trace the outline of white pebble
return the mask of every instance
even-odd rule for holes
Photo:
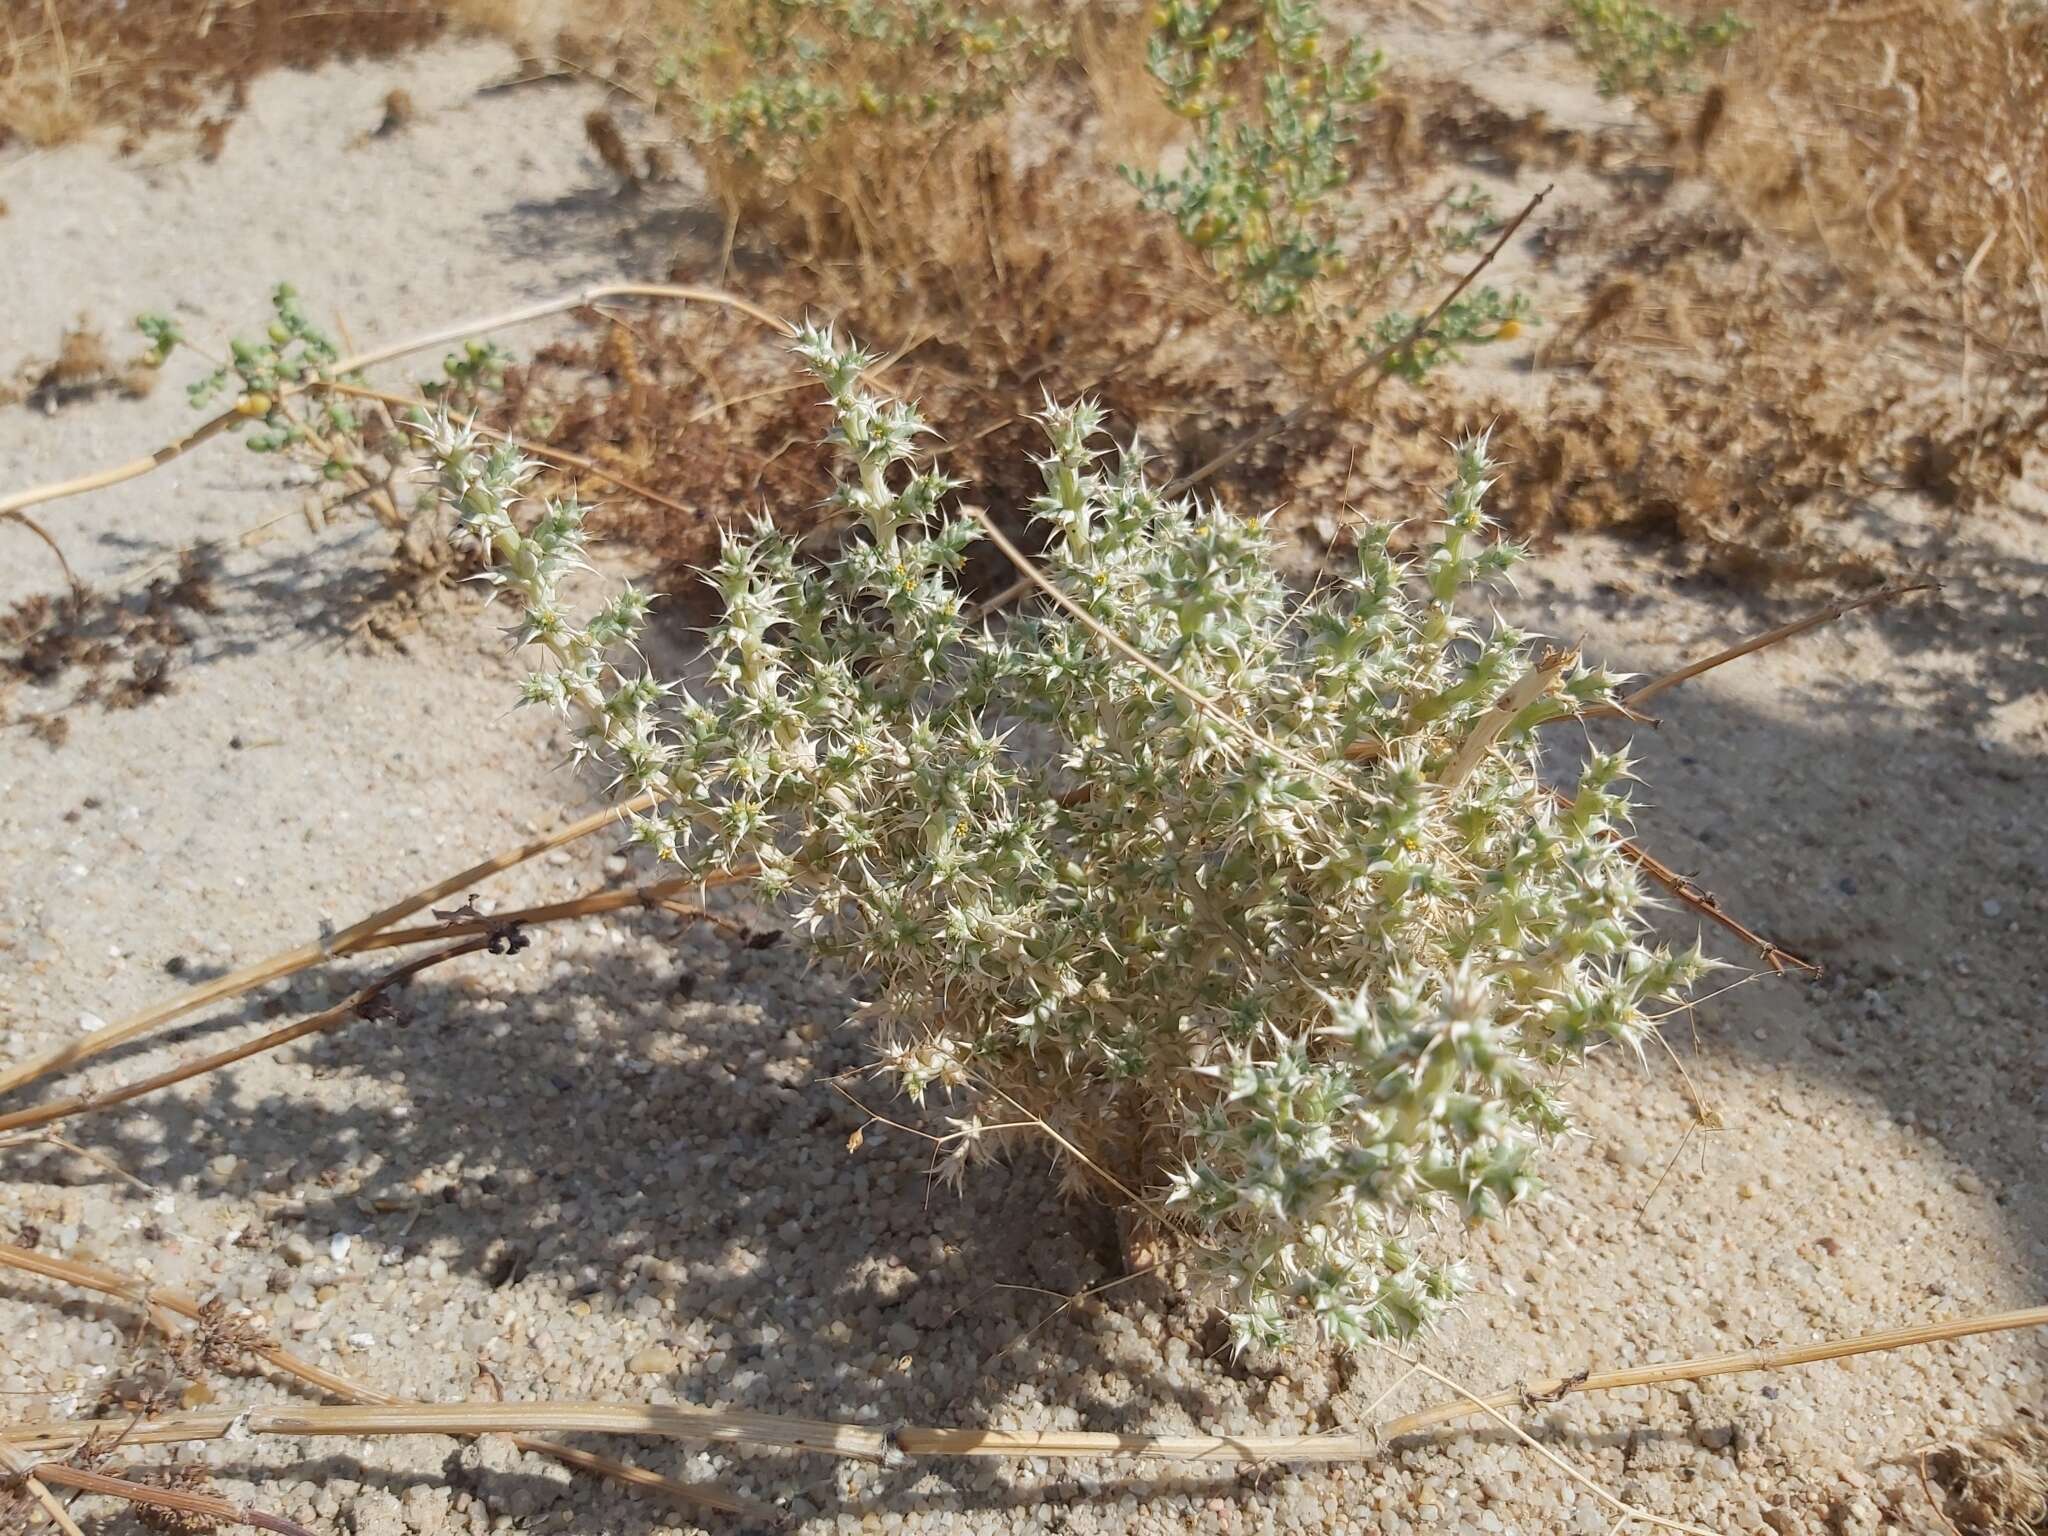
[[[90,1011],[81,1011],[77,1021],[79,1029],[86,1033],[94,1033],[106,1027],[107,1021],[102,1017]]]
[[[351,1234],[337,1232],[331,1236],[329,1244],[330,1255],[334,1262],[341,1263],[346,1261],[353,1239]]]

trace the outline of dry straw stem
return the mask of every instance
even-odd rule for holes
[[[61,1463],[41,1462],[36,1471],[44,1481],[86,1492],[111,1496],[136,1504],[177,1512],[208,1523],[246,1525],[288,1536],[315,1536],[311,1531],[295,1522],[252,1508],[237,1505],[222,1497],[174,1488],[158,1487]]]
[[[100,1268],[0,1242],[0,1265],[131,1302],[140,1307],[163,1327],[166,1312],[195,1323],[202,1321],[201,1307],[190,1297],[155,1286],[148,1286]],[[775,1512],[708,1486],[678,1481],[637,1466],[544,1439],[515,1435],[512,1442],[519,1448],[638,1489],[729,1513],[771,1518]],[[252,1352],[280,1373],[335,1397],[357,1404],[394,1404],[400,1400],[326,1370],[278,1348],[259,1344]],[[124,1443],[147,1443],[136,1431],[142,1427],[123,1421],[118,1426]],[[12,1434],[0,1430],[0,1453],[12,1453]],[[73,1436],[67,1444],[49,1449],[70,1449],[85,1437]],[[178,1436],[158,1436],[157,1441],[176,1440]]]
[[[637,298],[710,304],[735,310],[784,335],[794,335],[794,328],[785,320],[737,296],[717,289],[680,285],[619,283],[590,286],[527,306],[463,322],[343,358],[327,372],[338,377],[432,347],[585,307],[606,298]],[[112,486],[151,472],[214,437],[244,417],[232,406],[178,439],[125,464],[0,497],[0,517],[14,517],[25,508]],[[329,386],[317,380],[285,386],[283,395],[315,393]]]
[[[64,1536],[83,1536],[62,1503],[49,1490],[44,1480],[36,1474],[42,1467],[32,1468],[31,1463],[12,1447],[0,1441],[0,1477],[20,1478],[24,1488],[45,1511]]]
[[[1388,1439],[1423,1431],[1479,1412],[1503,1410],[1531,1401],[1548,1402],[1568,1395],[1699,1380],[1717,1376],[1779,1370],[1865,1354],[1892,1351],[1992,1333],[2048,1327],[2048,1305],[2000,1313],[1979,1315],[1806,1345],[1724,1353],[1607,1372],[1556,1377],[1500,1392],[1475,1402],[1448,1403],[1399,1418],[1382,1427]]]
[[[883,1463],[896,1455],[998,1458],[1125,1456],[1197,1462],[1354,1462],[1375,1459],[1386,1441],[1476,1414],[1491,1416],[1535,1398],[1772,1370],[1992,1333],[2048,1326],[2048,1305],[1776,1350],[1720,1354],[1512,1389],[1484,1398],[1460,1391],[1458,1400],[1373,1427],[1303,1436],[1180,1435],[918,1427],[884,1430],[834,1421],[689,1407],[585,1402],[471,1402],[435,1404],[401,1402],[357,1388],[335,1391],[340,1378],[298,1361],[294,1373],[339,1395],[359,1394],[378,1405],[365,1408],[273,1408],[170,1416],[124,1426],[126,1443],[143,1444],[219,1439],[248,1434],[313,1437],[556,1431],[645,1435],[691,1442],[759,1446]],[[189,1301],[81,1266],[0,1243],[0,1264],[196,1316]],[[0,1430],[0,1442],[26,1454],[59,1454],[85,1442],[99,1426],[88,1420],[15,1425]],[[1443,1376],[1404,1358],[1415,1370],[1444,1382]],[[282,1352],[258,1350],[273,1363]]]
[[[1554,690],[1563,674],[1578,660],[1578,651],[1549,649],[1532,669],[1504,692],[1472,728],[1451,759],[1439,772],[1437,783],[1445,792],[1456,791],[1484,760],[1497,740],[1522,711]]]
[[[728,920],[675,899],[679,893],[749,879],[759,870],[751,867],[711,880],[682,878],[623,890],[599,892],[561,902],[506,913],[418,926],[371,935],[356,948],[359,953],[440,939],[482,936],[393,969],[326,1010],[243,1043],[117,1089],[79,1095],[0,1116],[0,1133],[38,1128],[73,1116],[120,1105],[358,1018],[375,997],[433,966],[493,945],[493,935],[521,926],[598,914],[637,906],[730,927]],[[52,1136],[54,1142],[91,1159],[97,1155]]]
[[[80,1095],[0,1116],[0,1132],[38,1127],[88,1112],[114,1107],[333,1027],[354,1017],[384,992],[437,965],[484,949],[495,941],[481,935],[402,964],[351,994],[337,1005],[238,1045],[107,1092]]]
[[[1633,840],[1615,832],[1614,840],[1618,850],[1641,870],[1690,909],[1730,931],[1753,948],[1775,973],[1782,973],[1789,968],[1801,970],[1819,977],[1822,968],[1773,942],[1727,913],[1713,894],[1666,865]],[[1569,799],[1553,789],[1552,796],[1562,804],[1569,804]]]
[[[1636,718],[1636,710],[1650,699],[1697,676],[1841,618],[1856,610],[1886,604],[1912,594],[1940,590],[1940,584],[1931,580],[1887,587],[1860,597],[1839,599],[1808,615],[1745,640],[1660,677],[1627,695],[1619,703],[1588,708],[1570,718],[1585,719],[1625,717]]]
[[[422,889],[325,939],[283,951],[134,1015],[124,1021],[0,1072],[0,1094],[10,1092],[49,1074],[91,1059],[209,1004],[236,997],[269,983],[365,947],[372,935],[452,894],[469,890],[484,879],[609,826],[632,813],[649,809],[656,802],[651,794],[607,807],[542,837],[492,857]]]

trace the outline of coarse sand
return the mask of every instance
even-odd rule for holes
[[[1118,1273],[1109,1219],[1060,1202],[1041,1156],[976,1170],[962,1196],[931,1186],[927,1145],[866,1118],[824,1080],[866,1061],[844,975],[638,912],[539,930],[530,950],[438,969],[401,995],[402,1022],[361,1023],[70,1127],[151,1190],[47,1145],[0,1149],[0,1235],[255,1308],[290,1348],[404,1398],[595,1398],[734,1407],[870,1423],[1287,1433],[1357,1425],[1444,1395],[1381,1356],[1310,1350],[1232,1361],[1203,1309],[1142,1278],[1065,1308],[1060,1299]],[[1422,1351],[1431,1367],[1482,1390],[1550,1374],[1836,1336],[2039,1302],[2048,1291],[2048,693],[2048,529],[2038,477],[1956,533],[1938,595],[1854,618],[1664,696],[1637,741],[1645,843],[1828,975],[1745,985],[1667,1031],[1716,1124],[1702,1130],[1670,1058],[1598,1057],[1574,1090],[1583,1129],[1549,1158],[1550,1195],[1471,1247],[1477,1294]],[[0,733],[0,1063],[41,1051],[200,979],[303,940],[594,804],[549,723],[507,711],[515,671],[492,624],[464,597],[394,647],[357,630],[389,536],[356,519],[312,535],[294,514],[253,544],[233,535],[291,510],[305,488],[291,467],[219,441],[149,476],[38,512],[87,582],[112,589],[193,540],[227,540],[212,613],[193,613],[165,695],[126,710],[79,704],[62,745]],[[279,277],[366,344],[605,278],[717,269],[720,230],[677,192],[621,200],[581,136],[595,89],[559,83],[485,92],[514,62],[498,47],[453,42],[392,62],[262,78],[214,163],[167,151],[120,159],[102,142],[0,157],[0,371],[49,353],[80,310],[115,335],[136,310],[166,308],[199,340],[249,328]],[[1176,1468],[1132,1461],[835,1465],[819,1457],[583,1441],[787,1510],[803,1532],[1606,1531],[1614,1513],[1495,1427],[1462,1427],[1335,1468]],[[1622,1498],[1720,1531],[1937,1530],[1915,1449],[2044,1401],[2048,1339],[2021,1333],[1832,1364],[1531,1406],[1519,1419]],[[328,1532],[651,1532],[692,1520],[486,1438],[223,1442],[188,1449],[229,1495]],[[1506,613],[1628,671],[1659,672],[1801,608],[1679,573],[1660,552],[1589,535],[1536,559]],[[11,1418],[88,1413],[138,1356],[133,1308],[0,1277],[0,1393]],[[0,409],[0,486],[11,488],[126,459],[190,426],[183,357],[152,397]],[[66,1086],[103,1087],[333,1001],[374,972],[341,963],[93,1064]],[[492,881],[487,899],[507,908],[627,879],[627,864],[596,838]],[[56,587],[55,563],[20,528],[0,528],[0,602]],[[64,705],[75,677],[8,696],[17,717]],[[393,87],[417,103],[404,131],[371,137]],[[225,1403],[288,1400],[254,1378],[219,1385]]]

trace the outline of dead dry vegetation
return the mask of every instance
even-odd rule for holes
[[[273,69],[310,67],[330,59],[383,57],[421,44],[446,26],[443,7],[381,0],[329,0],[313,8],[293,0],[153,0],[128,5],[119,0],[23,0],[0,13],[0,146],[16,138],[32,146],[60,144],[101,126],[119,130],[123,150],[133,150],[149,135],[169,130],[195,136],[203,153],[216,154],[250,80]]]
[[[1141,25],[1086,24],[1070,58],[1046,64],[965,125],[877,117],[830,153],[761,166],[706,152],[652,66],[684,5],[568,12],[541,34],[524,13],[474,0],[456,18],[509,30],[528,58],[604,78],[645,113],[635,134],[606,112],[587,120],[590,146],[626,195],[672,177],[690,150],[729,229],[724,273],[772,313],[828,313],[887,354],[876,378],[947,427],[949,468],[978,489],[998,527],[1022,534],[1039,434],[1017,402],[1094,395],[1118,437],[1140,436],[1169,481],[1198,476],[1238,508],[1276,511],[1307,569],[1355,543],[1360,525],[1407,517],[1441,472],[1441,440],[1490,425],[1509,468],[1496,502],[1520,532],[1542,540],[1608,528],[1660,539],[1677,558],[1756,579],[1939,574],[1940,547],[1896,539],[1879,511],[1889,497],[1924,498],[1952,529],[2019,476],[2048,423],[2048,20],[1954,0],[1919,0],[1858,27],[1816,5],[1773,12],[1703,94],[1650,101],[1630,126],[1586,131],[1502,108],[1457,77],[1397,73],[1358,138],[1355,199],[1381,245],[1394,245],[1474,174],[1516,187],[1571,175],[1600,201],[1554,204],[1525,247],[1542,321],[1507,368],[1446,368],[1419,382],[1376,376],[1339,385],[1280,331],[1232,313],[1165,220],[1140,213],[1117,163],[1169,144],[1177,125],[1145,107]],[[634,543],[674,574],[709,562],[725,529],[770,512],[788,531],[831,537],[813,389],[790,382],[785,339],[724,308],[591,306],[577,334],[536,348],[482,403],[483,421],[556,453],[551,480],[594,499],[601,534]],[[450,23],[443,9],[342,0],[316,28],[300,10],[255,1],[128,9],[53,2],[0,24],[0,129],[41,144],[105,123],[130,136],[231,108],[256,70],[405,47]],[[75,591],[22,604],[0,623],[10,680],[84,675],[72,703],[131,706],[167,689],[189,615],[210,607],[210,565],[199,554],[126,603]],[[2029,1420],[2002,1434],[1929,1452],[1927,1495],[1947,1526],[1970,1533],[2042,1530],[2041,1430]],[[165,1367],[111,1409],[171,1413],[168,1384],[263,1360],[345,1397],[282,1351],[194,1313],[190,1331],[163,1322]],[[83,321],[22,380],[20,405],[46,409],[140,380]],[[516,924],[452,906],[426,934],[464,943],[423,962],[522,940]],[[250,1518],[175,1471],[153,1507],[194,1521]],[[123,1284],[16,1256],[17,1268],[124,1295]],[[57,1456],[93,1491],[96,1447],[37,1446]],[[449,571],[413,550],[411,600]],[[379,917],[386,924],[463,888],[451,882]],[[349,999],[336,1018],[378,1019],[379,991]],[[62,714],[10,722],[58,745]],[[985,555],[979,584],[994,592],[1013,572]],[[18,1478],[7,1492],[25,1518],[37,1486]],[[200,147],[218,143],[223,114],[199,123]],[[580,1465],[631,1481],[631,1470],[588,1456]],[[394,93],[385,124],[405,126],[412,109]],[[1285,436],[1242,446],[1279,419]]]
[[[1527,536],[1611,527],[1659,538],[1682,557],[1749,578],[1877,578],[1937,561],[1941,550],[1900,540],[1880,509],[1891,496],[1926,498],[1952,526],[2011,481],[2048,422],[2048,286],[2041,260],[2041,124],[2048,93],[2042,19],[1954,0],[1922,0],[1861,28],[1820,8],[1774,10],[1705,93],[1650,100],[1636,126],[1586,131],[1503,109],[1455,77],[1397,72],[1356,145],[1358,219],[1385,249],[1469,177],[1583,176],[1596,198],[1556,201],[1532,243],[1541,321],[1505,390],[1487,370],[1445,368],[1424,381],[1331,395],[1277,332],[1229,314],[1163,220],[1138,214],[1113,172],[1120,157],[1169,141],[1174,122],[1131,109],[1149,98],[1133,29],[1095,26],[1077,64],[1021,90],[1009,108],[946,135],[885,120],[862,126],[857,153],[784,166],[768,184],[697,146],[752,285],[790,311],[814,304],[886,346],[903,387],[932,401],[972,479],[1002,488],[1021,432],[1006,416],[1017,385],[1099,393],[1121,431],[1139,430],[1170,476],[1193,469],[1262,420],[1304,412],[1285,447],[1232,463],[1219,484],[1243,504],[1280,509],[1310,566],[1360,522],[1396,517],[1428,481],[1440,437],[1496,423],[1511,460],[1503,506]],[[602,462],[695,509],[691,518],[634,516],[619,526],[679,564],[701,561],[713,529],[822,483],[770,361],[733,344],[728,322],[691,315],[551,348],[518,374],[499,419]],[[659,103],[644,63],[678,6],[525,40]]]
[[[86,0],[7,20],[0,127],[42,143],[105,120],[131,136],[214,111],[225,125],[242,83],[259,70],[404,47],[452,23],[510,35],[537,73],[565,69],[609,82],[641,119],[630,144],[613,113],[591,115],[591,147],[627,192],[697,163],[752,291],[782,311],[831,313],[892,355],[896,386],[927,399],[971,481],[1007,494],[1027,431],[1013,417],[1018,387],[1100,395],[1120,433],[1138,432],[1170,476],[1192,470],[1263,420],[1299,413],[1288,442],[1232,462],[1217,483],[1243,504],[1279,509],[1310,568],[1360,523],[1398,517],[1430,476],[1438,438],[1496,423],[1511,463],[1501,507],[1525,536],[1614,527],[1662,539],[1680,556],[1748,577],[1881,577],[1938,560],[1940,550],[1903,544],[1880,509],[1891,496],[1926,497],[1955,521],[2008,484],[2048,424],[2047,20],[2000,4],[1914,0],[1866,23],[1820,2],[1769,8],[1705,92],[1646,99],[1636,123],[1588,130],[1503,108],[1458,77],[1395,67],[1351,151],[1356,236],[1393,266],[1429,215],[1472,178],[1580,177],[1593,196],[1553,200],[1531,242],[1539,318],[1506,380],[1496,369],[1441,368],[1422,383],[1339,391],[1284,333],[1231,312],[1165,219],[1140,213],[1118,165],[1153,163],[1181,131],[1143,69],[1147,16],[1110,7],[1017,6],[1027,24],[1068,27],[1064,49],[999,77],[956,72],[948,88],[983,92],[971,114],[854,116],[822,150],[707,135],[701,84],[736,69],[748,7],[647,0],[634,6],[346,3],[313,17],[259,0],[199,0],[141,13]],[[546,347],[512,375],[491,421],[588,459],[691,510],[633,502],[608,485],[610,526],[675,566],[701,563],[720,529],[824,484],[770,342],[698,311],[632,323],[593,314],[587,338]],[[882,51],[855,51],[832,64],[845,91],[929,88],[931,71]],[[62,356],[34,399],[62,395]]]

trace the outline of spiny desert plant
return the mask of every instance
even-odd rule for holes
[[[693,873],[757,864],[759,889],[819,948],[875,979],[870,1015],[883,1062],[913,1096],[936,1087],[975,1101],[951,1139],[954,1174],[1021,1114],[1053,1128],[1076,1155],[1069,1177],[1172,1215],[1200,1272],[1226,1293],[1240,1342],[1278,1340],[1301,1315],[1335,1338],[1412,1334],[1459,1292],[1461,1269],[1431,1223],[1494,1219],[1536,1191],[1536,1147],[1566,1128],[1559,1069],[1601,1043],[1641,1046],[1647,1001],[1687,989],[1704,962],[1646,943],[1637,877],[1610,834],[1626,811],[1623,755],[1595,755],[1569,798],[1555,799],[1537,779],[1536,727],[1610,695],[1612,678],[1458,612],[1459,596],[1504,578],[1517,553],[1487,534],[1485,441],[1460,446],[1432,545],[1412,566],[1372,536],[1350,576],[1298,601],[1275,575],[1264,527],[1216,506],[1163,500],[1134,450],[1105,461],[1094,407],[1045,405],[1039,515],[1060,610],[993,632],[970,622],[955,580],[978,524],[946,509],[956,484],[918,457],[920,414],[863,386],[872,357],[808,327],[796,348],[830,394],[841,504],[866,531],[817,568],[770,526],[728,542],[708,576],[724,610],[709,631],[710,693],[648,675],[631,650],[651,600],[630,586],[579,620],[563,584],[584,562],[583,508],[521,502],[533,465],[441,417],[430,434],[441,485],[519,616],[511,634],[546,658],[522,694],[575,720],[580,754],[604,764],[618,793],[659,797],[632,825],[635,843]]]
[[[1702,20],[1687,22],[1673,17],[1642,0],[1566,0],[1566,27],[1576,50],[1597,67],[1598,88],[1604,96],[1634,91],[1657,95],[1673,90],[1691,92],[1700,87],[1692,66],[1700,54],[1730,46],[1750,28],[1731,8]]]
[[[1171,109],[1199,125],[1181,166],[1173,172],[1125,169],[1149,208],[1164,212],[1215,273],[1233,304],[1260,321],[1284,320],[1293,343],[1318,362],[1334,359],[1353,346],[1376,352],[1409,333],[1415,318],[1392,305],[1436,277],[1427,259],[1470,249],[1494,223],[1478,189],[1446,199],[1421,236],[1371,228],[1345,201],[1357,174],[1354,153],[1361,110],[1376,96],[1384,56],[1350,37],[1332,46],[1321,9],[1313,0],[1170,0],[1156,8],[1147,65]],[[1444,313],[1429,340],[1392,355],[1390,369],[1412,379],[1458,357],[1456,346],[1512,337],[1531,315],[1525,298],[1482,286]]]

